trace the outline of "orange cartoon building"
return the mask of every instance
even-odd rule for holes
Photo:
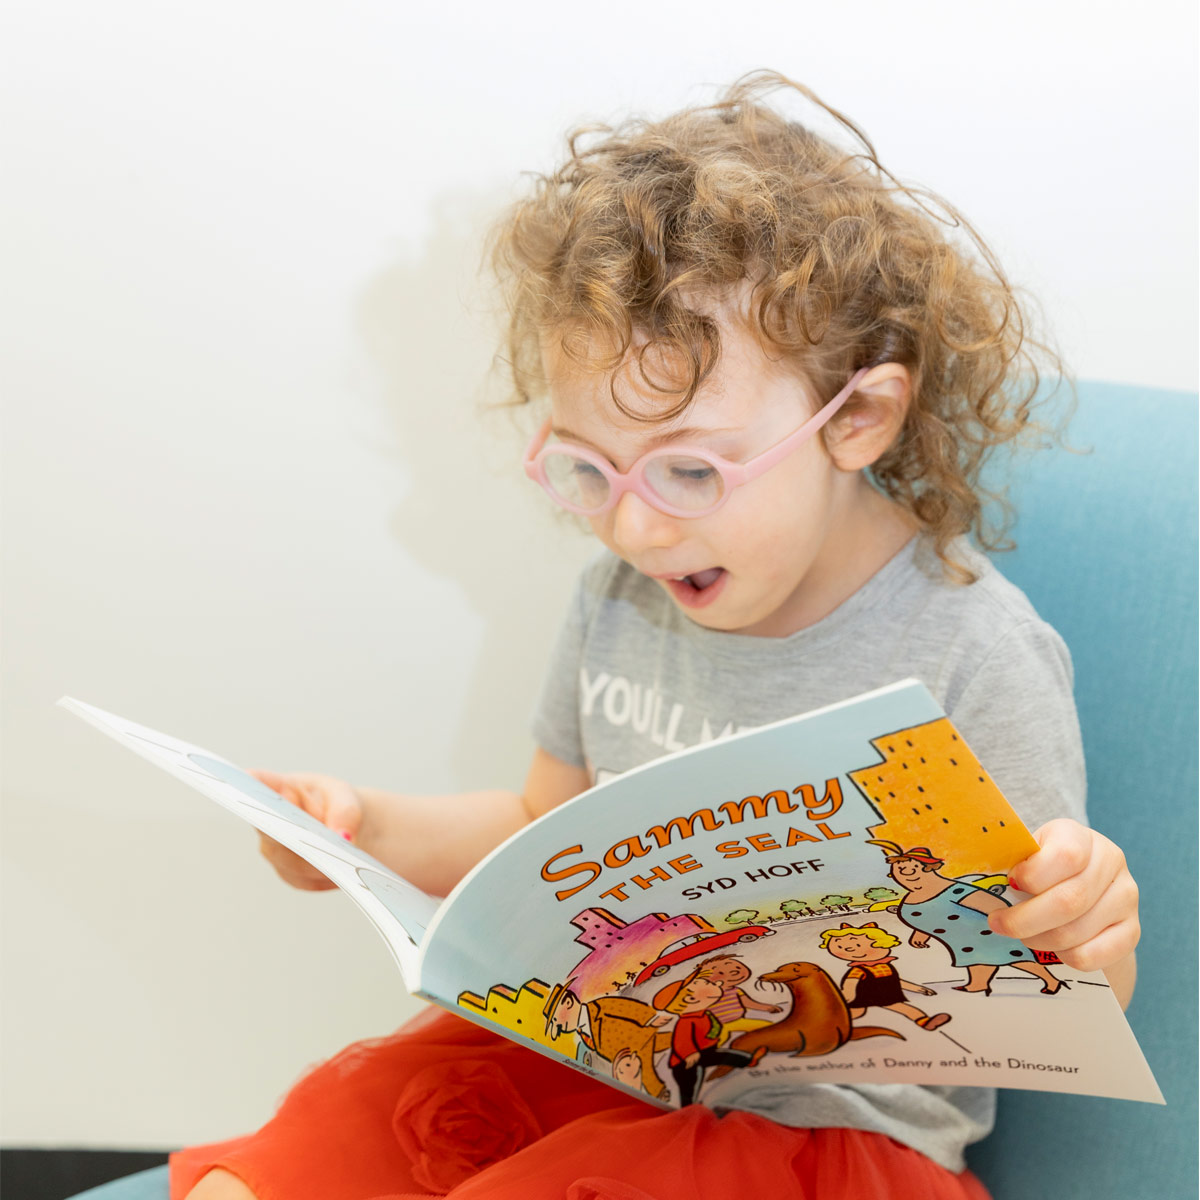
[[[871,740],[883,762],[848,773],[850,778],[883,817],[884,823],[870,828],[872,835],[899,843],[903,847],[925,845],[945,860],[944,873],[949,876],[1001,873],[1038,849],[1000,791],[946,717]]]

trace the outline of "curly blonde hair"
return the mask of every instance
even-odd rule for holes
[[[664,395],[663,408],[649,417],[626,409],[610,383],[612,400],[627,416],[658,421],[673,418],[690,403],[720,355],[720,326],[688,298],[725,295],[750,284],[749,321],[763,348],[795,366],[826,401],[857,368],[895,361],[909,369],[913,397],[902,432],[869,472],[880,489],[913,514],[953,578],[968,582],[972,574],[947,552],[953,539],[970,532],[985,549],[1002,548],[1011,514],[1000,493],[983,489],[979,475],[990,450],[1048,428],[1032,421],[1043,368],[1060,379],[1063,367],[1055,351],[1028,335],[1029,319],[993,253],[956,209],[929,192],[902,185],[882,166],[865,132],[801,84],[765,70],[741,78],[710,106],[689,108],[659,121],[634,118],[618,126],[586,126],[568,135],[568,159],[552,174],[535,176],[531,193],[514,205],[492,232],[491,261],[506,295],[507,349],[515,402],[524,403],[545,392],[542,346],[549,336],[573,362],[612,373],[631,351],[647,387]],[[760,102],[764,93],[790,87],[833,117],[858,145],[847,152]],[[655,382],[648,363],[682,363],[682,381]]]
[[[901,939],[872,923],[865,928],[851,927],[845,924],[841,927],[827,929],[821,932],[820,949],[828,949],[831,941],[838,938],[852,936],[863,936],[868,938],[874,947],[886,949],[899,945]]]

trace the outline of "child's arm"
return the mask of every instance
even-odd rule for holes
[[[416,886],[434,896],[444,896],[482,858],[511,834],[590,786],[586,770],[561,761],[539,748],[535,753],[522,793],[501,790],[436,796],[412,796],[354,787],[344,781],[320,775],[253,772],[260,780],[334,830],[349,836],[354,843]],[[262,835],[262,851],[286,883],[307,890],[323,890],[333,886],[321,873],[278,843]]]
[[[1039,828],[1035,836],[1041,848],[1009,873],[1015,886],[1031,895],[1026,901],[990,914],[989,925],[996,933],[1019,939],[1033,949],[1054,951],[1066,964],[1084,971],[1104,970],[1123,1009],[1129,1005],[1136,979],[1135,947],[1140,935],[1137,888],[1120,849],[1106,837],[1070,819],[1056,819]]]

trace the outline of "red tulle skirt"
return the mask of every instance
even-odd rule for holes
[[[182,1200],[208,1170],[219,1166],[239,1177],[262,1200],[406,1200],[445,1195],[457,1200],[723,1200],[738,1196],[785,1197],[791,1200],[854,1200],[920,1197],[924,1200],[988,1200],[986,1189],[968,1171],[956,1176],[921,1154],[882,1135],[849,1129],[795,1129],[746,1112],[717,1117],[702,1105],[665,1113],[451,1014],[430,1010],[388,1038],[355,1044],[305,1077],[286,1097],[275,1116],[255,1134],[175,1153],[170,1160],[170,1200]]]

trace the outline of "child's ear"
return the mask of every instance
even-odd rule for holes
[[[836,466],[845,471],[856,471],[872,465],[894,444],[901,432],[911,399],[912,383],[908,369],[900,363],[885,363],[872,368],[862,380],[841,412],[829,423],[825,440],[827,449]]]

